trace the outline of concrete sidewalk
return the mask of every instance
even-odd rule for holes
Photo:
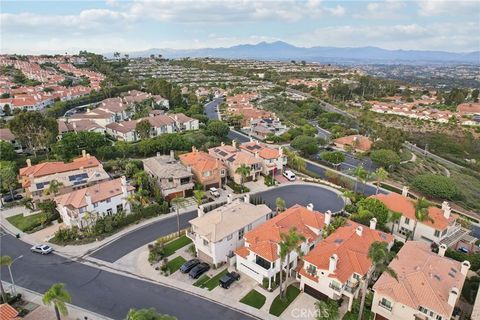
[[[40,305],[36,309],[29,313],[24,319],[31,320],[46,320],[55,319],[55,313],[53,307],[49,306],[45,306],[42,301],[43,294],[38,293],[22,287],[15,285],[16,292],[22,294],[22,298],[27,301]],[[69,313],[67,317],[62,317],[62,319],[71,320],[77,319],[84,320],[88,319],[93,320],[112,320],[112,319],[71,304],[67,304],[67,308]],[[6,290],[11,287],[11,283],[3,281],[2,282]],[[75,302],[75,297],[72,297],[72,301]]]

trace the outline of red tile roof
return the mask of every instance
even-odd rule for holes
[[[0,305],[0,320],[16,320],[21,318],[17,315],[19,314],[17,310],[8,304],[5,303]]]
[[[28,177],[33,174],[33,177],[37,177],[49,175],[62,172],[66,172],[75,170],[79,170],[81,168],[87,168],[99,166],[100,162],[93,156],[87,156],[74,159],[73,161],[68,163],[62,162],[46,162],[35,165],[25,167],[20,169],[20,176],[24,177]]]

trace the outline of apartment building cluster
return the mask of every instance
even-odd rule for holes
[[[253,104],[254,100],[258,99],[258,95],[254,93],[243,93],[231,96],[227,96],[226,100],[227,108],[226,112],[229,117],[236,116],[240,117],[240,126],[247,129],[251,127],[253,121],[263,119],[276,119],[275,114],[258,108]]]
[[[301,290],[319,300],[340,300],[346,303],[346,310],[352,310],[354,299],[359,299],[367,279],[374,279],[372,311],[376,314],[375,319],[425,319],[446,320],[450,318],[459,299],[470,265],[469,261],[458,262],[444,256],[452,242],[447,240],[459,230],[447,202],[441,209],[433,207],[428,209],[433,221],[419,221],[412,217],[410,210],[413,202],[405,196],[392,193],[373,197],[385,203],[390,210],[401,213],[401,220],[387,227],[394,227],[393,234],[377,229],[377,220],[372,217],[368,227],[347,219],[344,224],[329,232],[334,216],[331,211],[318,212],[311,203],[305,207],[297,204],[280,213],[274,212],[263,204],[255,205],[251,203],[249,195],[233,200],[229,196],[226,205],[208,212],[201,205],[198,209],[198,216],[190,221],[191,229],[187,236],[194,242],[198,257],[216,266],[225,264],[230,265],[268,289],[273,289],[278,282],[279,272],[285,272],[298,282]],[[384,243],[388,251],[392,248],[395,238],[405,243],[389,266],[397,274],[398,280],[384,272],[378,280],[373,273],[374,269],[368,252],[373,243]],[[287,234],[293,230],[302,237],[297,249],[291,251],[284,257],[280,257],[280,245],[283,234]],[[413,233],[408,239],[399,236],[404,225],[408,224]],[[431,243],[439,244],[438,254],[432,251]]]
[[[49,199],[55,201],[58,210],[66,226],[82,228],[92,222],[88,219],[93,215],[98,216],[112,215],[121,212],[130,213],[131,209],[128,200],[129,195],[133,193],[134,187],[127,183],[126,177],[111,179],[100,162],[94,157],[83,151],[82,156],[70,162],[63,162],[57,161],[32,164],[29,158],[26,167],[19,169],[19,180],[27,195],[35,204]]]

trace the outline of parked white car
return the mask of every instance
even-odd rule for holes
[[[220,194],[217,188],[213,187],[209,189],[210,194],[215,197],[220,197]]]
[[[32,246],[30,250],[33,252],[43,254],[45,255],[51,253],[53,250],[53,248],[45,244],[40,244],[38,245]]]
[[[283,176],[287,178],[290,181],[295,181],[296,177],[294,173],[293,172],[289,170],[285,170],[283,173]]]

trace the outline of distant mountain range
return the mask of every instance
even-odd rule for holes
[[[178,50],[176,49],[151,49],[143,51],[132,52],[128,53],[130,57],[147,57],[152,54],[156,55],[160,54],[166,58],[203,57],[230,58],[269,60],[305,60],[309,62],[332,63],[387,63],[391,64],[396,63],[420,64],[431,63],[457,63],[480,64],[480,51],[464,53],[459,53],[440,51],[404,50],[388,50],[372,46],[355,48],[349,47],[344,48],[334,47],[298,47],[281,41],[271,42],[272,43],[263,42],[253,45],[249,44],[239,45],[228,47]],[[112,52],[105,56],[112,57]]]

